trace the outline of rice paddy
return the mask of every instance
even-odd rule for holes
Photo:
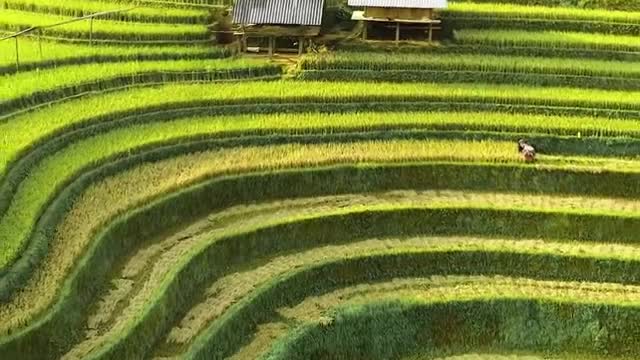
[[[7,0],[0,2],[0,32],[5,35],[36,25],[44,31],[0,41],[0,359],[375,359],[436,360],[639,359],[640,275],[640,8],[628,1],[586,1],[580,6],[554,0],[453,0],[442,14],[442,29],[433,45],[412,40],[393,44],[350,36],[335,45],[331,39],[297,57],[252,56],[239,53],[237,45],[216,44],[211,21],[231,2],[210,0],[155,1]],[[130,10],[50,28],[46,26],[76,17],[121,8]],[[526,139],[536,148],[535,162],[526,162],[518,151],[517,140]],[[347,9],[346,2],[332,1],[326,6]]]

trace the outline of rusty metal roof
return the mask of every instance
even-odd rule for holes
[[[233,18],[233,22],[237,24],[255,24],[302,25],[317,26],[321,25],[324,5],[324,0],[237,0],[234,7]]]
[[[348,3],[349,6],[362,6],[377,7],[400,8],[420,8],[441,9],[447,7],[447,0],[349,0]]]

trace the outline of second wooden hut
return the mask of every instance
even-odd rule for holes
[[[440,21],[437,17],[437,10],[447,8],[447,0],[348,0],[349,6],[364,8],[359,11],[354,11],[352,19],[363,22],[363,38],[367,39],[367,31],[369,22],[385,23],[395,26],[395,39],[397,43],[400,39],[401,30],[404,25],[411,26],[421,26],[425,27],[429,41],[433,41],[433,31],[440,27]]]

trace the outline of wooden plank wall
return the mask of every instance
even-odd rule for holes
[[[409,8],[392,8],[370,7],[366,7],[364,12],[365,17],[378,18],[385,18],[393,20],[395,19],[410,20],[424,20],[433,19],[433,9]]]

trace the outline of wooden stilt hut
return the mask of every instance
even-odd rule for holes
[[[349,6],[364,8],[364,10],[354,11],[352,19],[363,23],[363,38],[367,39],[367,34],[368,24],[372,22],[387,23],[395,26],[395,40],[399,43],[402,26],[424,26],[427,33],[427,37],[430,42],[433,40],[433,33],[435,29],[439,29],[441,23],[437,16],[437,10],[447,8],[447,0],[348,0]]]
[[[234,7],[233,16],[233,22],[241,28],[236,34],[241,38],[243,50],[247,50],[249,39],[253,38],[268,39],[268,50],[270,57],[276,52],[278,38],[296,39],[298,44],[297,51],[302,54],[305,44],[309,39],[318,35],[320,31],[324,6],[324,0],[237,0]]]

